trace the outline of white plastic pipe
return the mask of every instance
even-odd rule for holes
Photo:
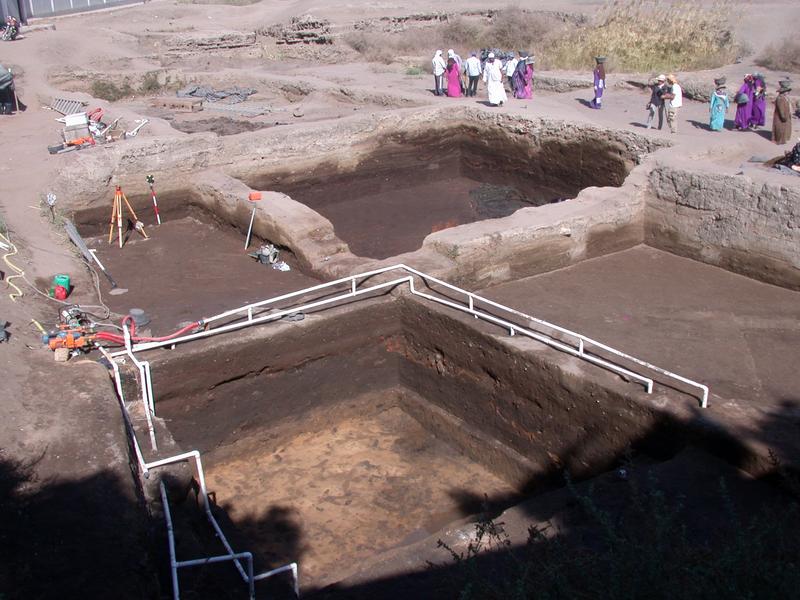
[[[134,345],[133,351],[137,352],[201,338],[259,323],[267,322],[301,310],[323,306],[407,281],[413,289],[413,279],[407,278],[396,279],[391,282],[357,290],[358,281],[386,272],[401,269],[422,279],[428,284],[435,283],[467,297],[467,306],[445,301],[412,289],[412,293],[472,314],[477,318],[484,318],[508,329],[511,336],[524,330],[526,335],[595,364],[606,367],[630,377],[646,385],[648,393],[652,392],[653,380],[635,373],[598,356],[585,352],[587,344],[701,390],[701,407],[707,408],[709,391],[707,386],[620,351],[581,334],[526,314],[455,286],[402,264],[398,264],[335,280],[234,309],[203,319],[206,324],[223,319],[248,317],[246,321],[231,323],[215,328],[163,342],[152,342]],[[339,296],[290,308],[264,317],[254,318],[252,310],[338,285],[348,283],[351,290]],[[559,342],[551,336],[537,338],[532,331],[497,317],[491,318],[488,312],[478,311],[475,305],[476,301],[575,338],[575,348]]]
[[[123,331],[126,350],[125,351],[139,371],[141,383],[140,382],[143,408],[145,413],[151,444],[152,450],[157,451],[158,449],[152,419],[152,410],[153,402],[149,395],[150,386],[149,381],[144,365],[135,356],[132,350],[130,334],[127,324],[123,322]]]

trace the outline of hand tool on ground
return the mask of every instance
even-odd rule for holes
[[[46,194],[46,203],[49,209],[51,217],[51,223],[55,223],[55,205],[57,200],[57,196],[54,193],[50,192]]]
[[[134,137],[138,134],[139,130],[143,127],[148,123],[149,123],[149,119],[141,119],[141,123],[137,120],[139,123],[133,130],[125,132],[125,137]]]
[[[262,264],[269,264],[273,265],[278,262],[279,250],[272,244],[261,245],[258,251],[247,254],[256,259]]]
[[[109,294],[116,295],[127,293],[127,288],[120,288],[110,274],[96,256],[94,252],[89,248],[78,232],[75,225],[68,219],[63,223],[68,236],[80,251],[88,263],[96,263],[102,272],[109,281],[112,288]]]
[[[248,201],[253,204],[253,208],[249,225],[245,244],[244,249],[247,250],[250,242],[252,230],[253,225],[257,207],[256,202],[260,201],[262,197],[260,192],[256,191],[249,192]]]
[[[139,220],[135,212],[121,189],[121,186],[116,186],[114,198],[108,238],[108,244],[112,243],[115,220],[118,231],[119,248],[123,248],[123,229],[122,225],[123,219],[123,200],[134,221],[134,228],[146,239],[150,239],[144,229],[144,224]]]
[[[91,136],[86,136],[63,142],[60,144],[48,147],[49,154],[57,154],[73,150],[82,149],[82,148],[95,145],[95,139]]]
[[[160,226],[161,222],[158,208],[157,199],[154,189],[154,175],[147,175],[146,180],[149,185],[150,190],[153,204],[155,213],[157,220],[157,224]]]

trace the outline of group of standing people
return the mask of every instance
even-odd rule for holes
[[[740,131],[755,129],[766,125],[767,101],[766,79],[761,73],[745,74],[743,83],[733,98],[736,108],[734,123],[736,129]],[[792,123],[791,106],[787,95],[792,89],[790,80],[784,79],[779,82],[778,95],[775,101],[772,136],[774,142],[782,146],[791,139]],[[723,130],[726,115],[730,102],[726,87],[726,77],[721,77],[714,80],[715,88],[710,100],[710,128],[715,131]]]
[[[761,73],[745,74],[743,83],[734,97],[734,101],[737,108],[734,122],[736,129],[741,131],[766,126],[767,100],[766,79]],[[790,141],[792,128],[791,119],[791,106],[787,95],[792,89],[790,79],[779,80],[778,95],[775,101],[773,120],[772,137],[776,144],[782,145]],[[716,79],[717,89],[712,100],[712,116],[715,109],[715,97],[724,95],[727,102],[727,94],[724,88],[725,78]],[[716,101],[717,112],[727,109],[728,103],[721,100]],[[721,129],[724,116],[724,111],[718,119],[719,124],[717,130]]]
[[[453,49],[448,49],[446,61],[441,50],[437,50],[432,60],[433,75],[436,95],[445,94],[449,97],[476,96],[477,92],[478,82],[481,77],[486,85],[489,105],[501,106],[508,101],[504,85],[505,80],[511,81],[511,91],[516,99],[532,99],[535,58],[520,50],[519,60],[512,54],[504,63],[490,51],[483,63],[477,56],[477,52],[473,52],[465,62]]]

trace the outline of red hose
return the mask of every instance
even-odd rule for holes
[[[130,315],[126,315],[122,321],[123,328],[129,320],[130,322],[129,328],[130,330],[130,338],[132,342],[158,342],[167,341],[202,325],[202,321],[197,321],[189,324],[182,328],[166,336],[159,337],[135,336],[136,327],[135,323]],[[118,334],[107,332],[98,332],[95,337],[100,340],[107,341],[124,345],[125,342],[123,334]]]

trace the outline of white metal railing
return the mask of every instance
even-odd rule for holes
[[[148,478],[151,470],[171,464],[193,460],[205,514],[212,527],[228,554],[183,561],[177,561],[175,553],[174,532],[164,482],[160,482],[161,493],[167,527],[174,600],[179,600],[180,594],[177,570],[183,567],[198,566],[227,561],[232,561],[243,580],[247,583],[250,600],[255,598],[255,582],[286,572],[291,572],[294,593],[299,598],[299,579],[298,566],[295,562],[255,575],[253,571],[253,557],[251,552],[235,552],[213,514],[208,497],[204,471],[199,451],[195,450],[151,462],[145,461],[125,402],[119,369],[114,358],[103,347],[98,348],[111,365],[114,375],[115,385],[125,425],[131,440],[138,463],[144,477]],[[242,559],[246,564],[243,568]]]
[[[114,352],[111,356],[140,352],[156,348],[175,345],[279,319],[288,315],[341,302],[407,283],[412,294],[472,315],[507,329],[510,335],[520,334],[639,382],[651,394],[654,382],[652,378],[629,369],[589,351],[589,347],[606,352],[622,360],[698,389],[701,407],[707,408],[709,391],[707,386],[657,366],[578,333],[503,305],[402,264],[398,264],[335,280],[230,310],[202,320],[204,330],[163,341],[138,343],[123,351]],[[299,304],[264,314],[266,310],[279,303],[345,285],[349,289],[337,295]],[[448,298],[427,293],[416,288],[414,276],[420,277],[427,285],[436,284],[465,297],[463,303]],[[407,276],[365,287],[361,285],[364,281],[377,275],[398,270],[406,272]],[[487,306],[503,312],[511,318],[525,320],[526,327],[486,311]],[[558,339],[554,335],[531,329],[534,325],[571,338],[571,344]]]

